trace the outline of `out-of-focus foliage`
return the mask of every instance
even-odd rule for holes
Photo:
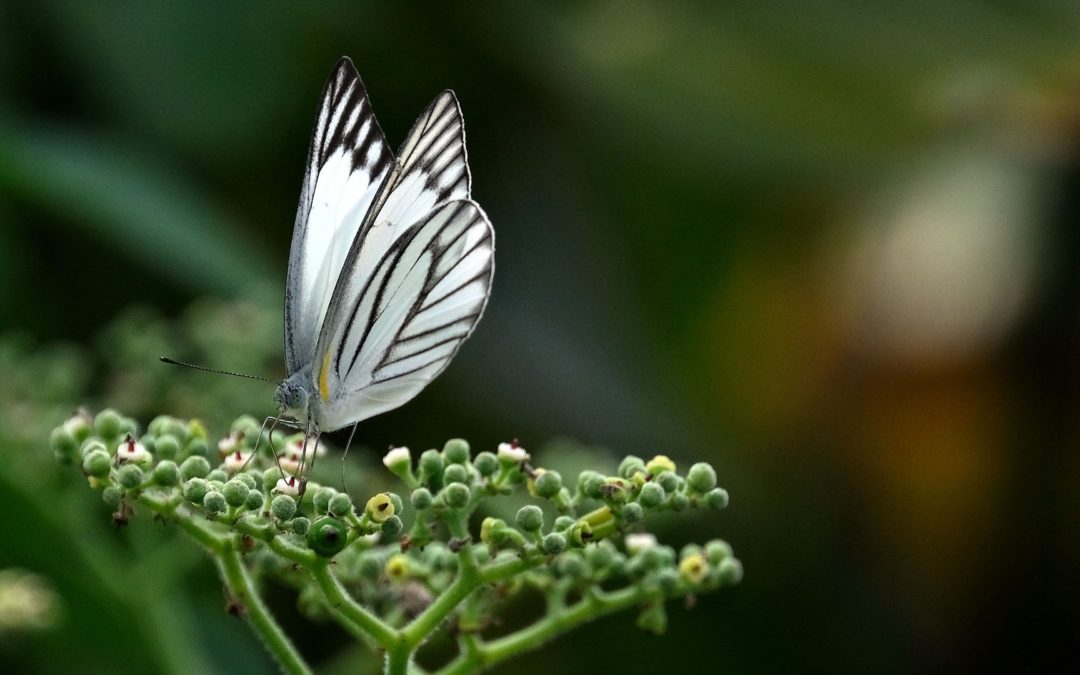
[[[415,401],[358,431],[362,446],[427,445],[461,434],[483,448],[515,435],[534,445],[556,436],[643,455],[672,447],[679,460],[714,462],[738,509],[719,517],[750,572],[740,588],[673,619],[666,641],[624,640],[619,618],[599,623],[579,641],[622,640],[625,660],[644,671],[707,665],[712,644],[739,673],[818,669],[887,672],[982,666],[1040,669],[1067,650],[1076,635],[1080,464],[1076,462],[1079,274],[1080,14],[1071,3],[648,3],[486,3],[450,8],[400,3],[93,3],[15,0],[0,7],[0,398],[0,479],[16,515],[0,520],[0,568],[19,567],[46,580],[65,608],[55,628],[0,642],[6,662],[21,670],[185,671],[266,666],[257,647],[223,614],[217,581],[192,559],[163,561],[154,616],[136,615],[121,583],[127,573],[160,574],[138,560],[154,549],[153,527],[113,534],[102,523],[103,507],[55,471],[44,444],[48,430],[82,401],[217,420],[272,412],[269,385],[180,371],[155,363],[160,353],[269,377],[281,375],[279,300],[306,145],[323,77],[342,53],[354,58],[392,144],[437,91],[452,86],[464,105],[474,189],[498,232],[497,273],[488,316],[445,374]],[[548,654],[583,671],[610,667],[605,653],[555,645]],[[128,632],[181,634],[149,653]],[[306,650],[335,645],[341,636],[310,630]],[[674,525],[666,534],[675,543],[701,538]],[[76,553],[59,560],[57,539],[77,542]],[[549,660],[515,665],[515,672],[543,672]]]

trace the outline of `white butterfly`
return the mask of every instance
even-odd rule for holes
[[[305,427],[310,436],[343,428],[407,403],[445,368],[480,319],[489,297],[494,268],[494,231],[482,209],[470,199],[470,181],[460,109],[453,91],[444,91],[421,113],[395,159],[375,118],[363,84],[351,60],[343,56],[326,83],[312,139],[292,241],[285,297],[285,345],[287,376],[274,395],[281,414]]]

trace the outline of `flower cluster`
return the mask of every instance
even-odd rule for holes
[[[52,448],[61,463],[79,465],[90,484],[114,510],[117,524],[127,523],[140,505],[175,523],[218,558],[225,584],[234,597],[246,599],[245,612],[284,667],[301,660],[250,588],[250,575],[276,575],[299,588],[299,606],[305,613],[331,618],[388,652],[388,660],[408,661],[429,636],[450,618],[461,643],[461,655],[446,667],[452,672],[477,669],[535,646],[581,623],[613,611],[638,607],[641,628],[660,633],[666,628],[665,600],[738,583],[743,572],[728,543],[718,540],[674,550],[643,529],[651,512],[725,508],[729,500],[711,465],[697,462],[683,474],[669,457],[625,457],[614,475],[585,470],[569,482],[556,470],[540,467],[516,440],[476,454],[463,439],[450,439],[441,450],[429,449],[415,457],[407,447],[390,448],[382,462],[406,486],[407,500],[392,492],[370,493],[360,506],[347,494],[309,480],[308,470],[317,457],[316,445],[300,435],[270,434],[249,416],[238,419],[224,439],[212,444],[202,423],[161,416],[140,436],[135,421],[107,409],[94,417],[82,410],[52,432]],[[482,633],[497,621],[507,598],[520,593],[538,593],[547,600],[548,614],[527,629],[485,644]],[[498,518],[488,502],[515,494],[532,498],[510,518]]]

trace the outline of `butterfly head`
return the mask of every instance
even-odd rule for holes
[[[290,379],[279,384],[274,396],[274,400],[281,414],[299,420],[306,420],[308,416],[308,393],[304,388]]]

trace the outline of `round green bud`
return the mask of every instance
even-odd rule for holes
[[[592,529],[589,523],[585,521],[579,521],[574,523],[573,527],[571,528],[569,540],[571,545],[576,548],[584,547],[592,538]]]
[[[488,477],[495,474],[499,468],[499,463],[497,457],[491,452],[484,451],[477,454],[473,461],[473,465],[480,475],[484,477]]]
[[[456,482],[448,485],[442,490],[442,497],[448,507],[456,509],[465,507],[468,503],[471,495],[469,488],[465,485],[461,483]]]
[[[381,530],[382,534],[388,537],[396,537],[401,534],[404,528],[404,524],[400,517],[394,515],[387,519],[382,523]]]
[[[108,453],[106,446],[99,440],[95,438],[89,438],[80,445],[79,456],[84,459],[89,454],[97,450]]]
[[[169,435],[174,437],[183,444],[188,440],[190,433],[186,424],[182,421],[175,418],[167,417],[159,431],[153,432],[155,436],[159,436]]]
[[[64,463],[68,464],[72,463],[79,453],[79,444],[73,433],[63,426],[59,426],[52,430],[50,437],[50,444],[56,457]]]
[[[480,535],[481,541],[486,544],[493,544],[496,536],[500,531],[509,526],[501,519],[493,517],[485,517],[481,524]]]
[[[208,443],[204,437],[194,437],[185,445],[184,450],[185,454],[189,456],[195,456],[206,457],[209,453]]]
[[[239,507],[244,504],[251,489],[242,480],[232,479],[225,483],[223,492],[226,502],[233,507]]]
[[[412,505],[416,510],[421,511],[428,509],[431,506],[433,499],[431,492],[426,488],[421,487],[413,491],[410,496],[410,501]]]
[[[743,576],[743,568],[741,562],[735,558],[730,557],[721,561],[717,566],[718,577],[721,583],[728,585],[738,584],[741,580]]]
[[[594,471],[584,471],[579,475],[578,482],[578,491],[584,496],[590,499],[598,500],[603,498],[603,490],[606,480],[604,476]]]
[[[700,545],[693,543],[688,543],[681,548],[678,555],[680,561],[692,555],[702,555],[703,551],[702,547]]]
[[[655,481],[663,488],[665,492],[669,494],[677,492],[680,488],[681,482],[678,476],[671,472],[666,472],[656,477]]]
[[[384,522],[395,514],[396,510],[394,505],[388,494],[384,493],[379,493],[370,498],[366,504],[365,508],[365,512],[368,517],[376,523],[380,523]]]
[[[353,503],[349,495],[342,493],[338,493],[331,498],[328,505],[328,509],[331,514],[340,518],[352,512],[353,507]]]
[[[239,473],[233,477],[233,480],[239,480],[246,484],[250,490],[255,490],[258,486],[258,482],[255,477],[255,476],[247,472]]]
[[[149,435],[145,435],[139,439],[138,443],[142,444],[147,451],[152,454],[156,453],[156,437]],[[161,459],[176,459],[171,457],[161,457]]]
[[[606,568],[613,563],[618,553],[613,544],[607,540],[602,540],[595,545],[585,549],[586,560],[596,569]]]
[[[655,455],[646,465],[646,470],[650,473],[655,476],[665,472],[670,472],[674,473],[676,470],[676,465],[670,458],[665,455]]]
[[[671,594],[678,588],[680,576],[676,570],[671,568],[663,568],[657,572],[656,578],[659,588],[666,594]]]
[[[527,505],[519,509],[515,517],[515,520],[519,528],[526,532],[537,532],[543,525],[543,512],[537,505]]]
[[[209,475],[211,469],[209,463],[205,457],[197,456],[192,456],[184,460],[180,467],[181,476],[186,480],[194,477],[203,478]]]
[[[125,464],[118,469],[117,474],[117,480],[120,485],[127,489],[132,489],[138,487],[143,481],[143,470],[138,466],[134,464]]]
[[[706,493],[706,502],[710,508],[717,509],[717,510],[726,508],[729,502],[729,494],[724,488],[715,488]]]
[[[657,545],[640,552],[640,556],[648,570],[654,571],[663,567],[671,567],[675,562],[676,558],[676,554],[673,548],[669,546]]]
[[[109,455],[103,450],[94,450],[83,457],[83,470],[87,475],[99,478],[103,478],[109,474],[112,465],[112,461]]]
[[[550,499],[556,496],[562,488],[562,483],[561,476],[557,471],[538,469],[536,477],[528,482],[529,491],[539,498]]]
[[[733,552],[730,544],[723,540],[716,539],[708,542],[705,547],[706,556],[710,564],[716,566],[722,561],[733,556]]]
[[[639,457],[633,455],[629,455],[622,460],[617,471],[618,475],[626,479],[630,479],[635,473],[642,472],[647,472],[645,462]]]
[[[584,576],[588,569],[584,559],[580,552],[571,550],[565,553],[559,557],[556,566],[558,573],[565,577],[578,578]]]
[[[444,485],[455,483],[467,484],[469,480],[469,476],[468,471],[464,465],[460,464],[451,464],[445,467],[443,474]]]
[[[397,493],[393,492],[387,492],[387,494],[390,499],[395,511],[395,513],[399,514],[403,513],[403,500]]]
[[[228,473],[221,468],[212,470],[206,477],[208,481],[218,481],[223,483],[230,479],[229,478]]]
[[[263,507],[265,499],[262,493],[256,490],[250,490],[244,503],[244,507],[248,510],[253,512],[257,511]]]
[[[122,431],[122,417],[115,410],[109,409],[105,409],[98,414],[94,420],[94,427],[98,436],[105,439],[114,439],[119,437]]]
[[[603,499],[610,504],[622,504],[626,502],[629,496],[628,485],[624,479],[617,477],[607,477],[601,489]]]
[[[556,518],[553,525],[553,531],[564,531],[573,526],[575,519],[569,516],[564,515]]]
[[[108,486],[103,489],[102,494],[103,501],[111,508],[117,508],[122,500],[122,493],[120,489],[114,486]]]
[[[463,464],[469,461],[470,455],[470,447],[467,441],[455,438],[448,440],[444,446],[443,452],[443,456],[446,462],[456,464]]]
[[[208,513],[213,514],[223,513],[227,507],[227,503],[225,497],[221,492],[214,490],[210,490],[204,495],[203,502],[203,506]]]
[[[623,521],[628,524],[633,524],[641,521],[644,517],[644,511],[641,505],[635,502],[631,502],[624,505],[621,510],[621,516]]]
[[[361,553],[357,560],[357,571],[359,576],[372,581],[377,580],[382,571],[383,566],[377,553],[370,551],[366,551]]]
[[[334,556],[344,548],[348,540],[348,532],[346,526],[335,517],[325,516],[318,519],[312,524],[306,535],[308,546],[320,557],[329,558]]]
[[[545,553],[549,555],[557,555],[563,552],[567,546],[567,541],[565,536],[558,532],[552,532],[544,536],[543,541],[543,548]]]
[[[92,433],[92,419],[89,414],[80,409],[73,414],[62,426],[75,438],[76,443],[80,444],[86,440]]]
[[[641,488],[638,498],[638,502],[642,507],[651,509],[660,506],[666,497],[666,494],[663,487],[658,482],[646,482]]]
[[[441,475],[444,467],[444,463],[441,454],[437,451],[432,449],[422,453],[419,460],[419,468],[422,475],[428,478]]]
[[[302,516],[298,516],[293,518],[291,522],[293,531],[298,535],[303,536],[307,534],[311,526],[311,521],[306,517]]]
[[[700,462],[693,465],[689,470],[686,477],[686,483],[690,490],[699,494],[704,494],[716,487],[717,479],[715,470],[708,463]]]
[[[686,494],[679,492],[671,495],[670,502],[671,508],[677,512],[685,510],[690,507],[690,499]]]
[[[249,415],[242,415],[233,422],[230,428],[230,433],[242,433],[245,438],[249,438],[253,440],[257,437],[261,430],[262,426],[255,418]]]
[[[165,459],[176,459],[179,454],[180,448],[180,443],[175,437],[166,435],[155,438],[154,447],[157,455]]]
[[[329,487],[321,487],[314,494],[312,502],[317,513],[327,513],[330,501],[337,493],[336,489]]]
[[[183,487],[183,495],[185,499],[193,504],[201,504],[205,496],[209,491],[209,486],[206,480],[198,477],[187,479]]]
[[[276,467],[272,467],[263,471],[261,481],[263,490],[269,491],[273,489],[282,475],[281,470]]]
[[[278,494],[271,501],[270,510],[274,517],[281,521],[289,521],[296,514],[297,506],[296,502],[290,495]]]
[[[179,469],[174,461],[164,460],[158,463],[153,470],[152,476],[154,483],[164,486],[174,486],[180,483],[181,477]]]

